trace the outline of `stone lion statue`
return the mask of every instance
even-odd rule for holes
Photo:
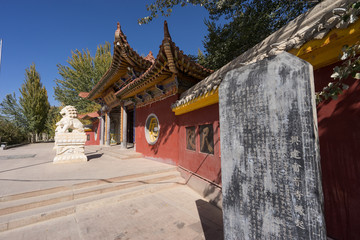
[[[63,133],[68,132],[69,132],[69,129],[72,129],[74,133],[75,132],[84,132],[83,124],[77,119],[77,111],[75,107],[73,106],[65,106],[60,112],[63,118],[58,122],[56,123],[57,129],[56,127],[55,132]]]

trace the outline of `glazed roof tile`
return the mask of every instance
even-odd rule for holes
[[[154,63],[155,59],[151,50],[149,53],[145,58],[145,60],[147,60],[153,63]]]
[[[253,47],[206,78],[181,94],[180,99],[172,105],[173,109],[182,105],[183,105],[196,98],[217,89],[225,75],[230,70],[256,62],[268,57],[280,54],[281,52],[288,51],[294,48],[298,49],[307,42],[314,39],[323,39],[329,31],[335,28],[346,28],[349,23],[344,22],[339,15],[339,12],[343,12],[343,8],[348,6],[352,3],[357,2],[357,0],[340,0],[336,1],[332,0],[325,0],[314,7],[305,13],[299,16],[277,31],[272,34],[264,40]]]

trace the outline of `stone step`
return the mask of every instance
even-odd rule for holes
[[[184,184],[184,180],[179,175],[174,172],[170,172],[168,173],[153,174],[155,175],[136,179],[136,182],[130,183],[123,183],[119,185],[97,189],[91,187],[89,191],[83,191],[66,196],[66,190],[64,193],[65,195],[61,197],[47,196],[41,196],[45,199],[38,201],[39,199],[33,198],[34,201],[26,204],[14,206],[9,214],[10,208],[6,210],[1,209],[4,214],[0,218],[0,231],[5,231],[25,226],[50,219],[65,216],[80,211],[86,210],[103,206],[105,204],[111,204],[141,195],[175,186],[179,184]]]
[[[169,167],[171,168],[162,169],[154,171],[145,172],[123,176],[114,177],[112,178],[102,179],[91,181],[76,184],[68,186],[63,186],[40,190],[10,195],[0,197],[0,209],[3,202],[18,200],[28,198],[51,194],[61,192],[72,190],[80,189],[94,186],[105,185],[110,183],[114,183],[122,181],[130,180],[136,178],[142,177],[149,176],[162,173],[173,172],[176,170],[176,167]]]
[[[72,202],[59,203],[54,205],[33,209],[26,212],[22,212],[11,215],[6,221],[0,221],[0,232],[11,230],[22,227],[52,219],[69,215],[74,214],[77,212],[90,210],[96,208],[106,205],[115,204],[119,202],[154,192],[177,186],[179,183],[175,182],[175,180],[182,181],[179,177],[178,179],[174,179],[174,182],[166,182],[163,184],[154,185],[151,187],[139,186],[127,191],[112,192],[112,194],[102,198],[96,197],[98,198],[91,197],[91,200],[85,199],[76,200]]]
[[[125,178],[123,177],[105,179],[101,182],[94,182],[96,181],[87,182],[76,185],[65,187],[60,191],[37,196],[35,195],[30,198],[22,198],[15,200],[3,202],[0,203],[0,216],[43,206],[55,204],[61,202],[74,200],[91,196],[133,187],[140,185],[153,183],[159,181],[173,178],[179,176],[179,173],[175,171],[163,171],[150,174],[143,174],[145,175],[138,174],[135,176]],[[47,191],[45,189],[42,193]]]

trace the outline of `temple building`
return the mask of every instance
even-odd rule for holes
[[[218,105],[215,99],[206,101],[197,106],[199,110],[188,113],[172,109],[172,105],[178,100],[183,93],[212,73],[212,70],[207,69],[197,63],[181,51],[172,40],[165,20],[164,25],[164,38],[161,44],[156,58],[150,53],[144,58],[131,48],[119,24],[115,33],[113,59],[110,67],[94,88],[88,93],[82,93],[83,97],[102,104],[99,128],[99,144],[107,145],[120,144],[124,147],[135,147],[136,151],[147,157],[179,166],[185,172],[197,174],[211,183],[220,184],[221,180]]]
[[[314,71],[314,82],[316,91],[321,91],[332,79],[333,68],[342,64],[339,58],[343,46],[355,44],[360,38],[360,21],[356,15],[351,22],[344,21],[342,16],[349,13],[349,4],[357,1],[351,0],[325,0],[287,24],[264,40],[215,72],[205,68],[195,62],[181,51],[171,39],[166,21],[164,25],[164,38],[155,59],[151,52],[146,57],[142,57],[131,48],[119,24],[115,34],[114,51],[111,67],[86,97],[101,104],[99,143],[104,145],[121,144],[125,147],[134,146],[136,151],[141,153],[146,157],[178,166],[180,171],[190,185],[216,204],[221,207],[221,165],[219,107],[218,88],[226,73],[235,68],[259,61],[286,51],[312,64]],[[358,149],[360,148],[360,80],[350,78],[344,81],[350,86],[335,100],[327,100],[317,106],[323,188],[324,189],[325,215],[328,235],[336,239],[353,239],[360,234],[360,186],[359,182],[360,170]]]

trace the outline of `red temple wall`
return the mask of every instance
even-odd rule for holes
[[[360,235],[360,129],[360,81],[348,78],[345,82],[350,86],[337,100],[329,100],[319,104],[317,108],[318,114],[318,120],[322,175],[324,198],[326,224],[328,235],[335,239],[358,239]],[[330,77],[333,67],[341,63],[319,69],[314,72],[316,91],[319,91],[332,80]]]
[[[177,165],[178,161],[178,155],[179,150],[178,141],[178,134],[179,130],[174,112],[172,112],[171,108],[171,104],[175,102],[178,98],[178,94],[165,99],[143,107],[136,108],[135,121],[135,133],[136,151],[143,154],[146,157],[155,158],[160,161],[172,164]],[[145,122],[147,118],[151,113],[155,114],[159,121],[160,129],[159,136],[157,142],[153,145],[149,145],[145,137]]]
[[[179,127],[179,165],[209,180],[218,184],[221,184],[221,170],[220,147],[220,138],[219,115],[219,109],[218,104],[213,104],[213,105],[202,108],[198,110],[187,113],[177,116]],[[199,126],[205,124],[213,124],[214,142],[214,154],[209,154],[200,152],[200,141]],[[196,137],[196,151],[186,149],[186,127],[190,127],[195,125]]]

